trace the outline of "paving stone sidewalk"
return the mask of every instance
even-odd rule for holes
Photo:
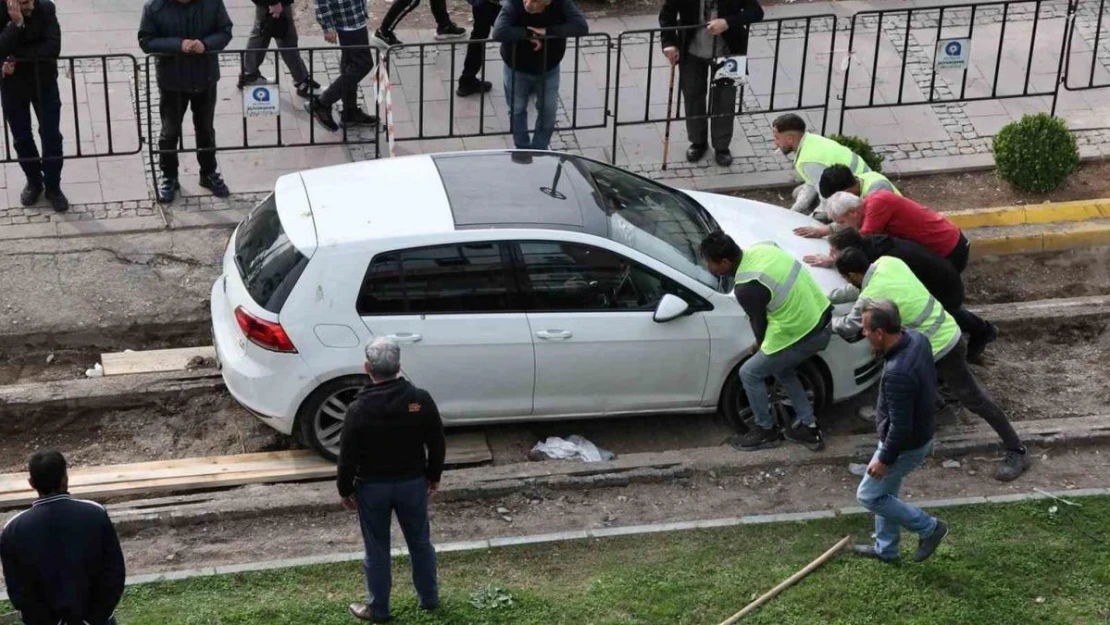
[[[706,189],[788,183],[792,178],[790,161],[774,152],[769,123],[781,111],[799,109],[814,128],[866,137],[886,157],[885,170],[904,173],[989,165],[991,135],[1023,114],[1050,110],[1061,61],[1062,44],[1068,25],[1066,0],[1042,0],[964,9],[947,0],[878,1],[769,6],[765,23],[754,26],[749,51],[749,82],[744,88],[732,146],[735,161],[731,168],[683,161],[687,141],[684,121],[671,123],[670,163],[664,171],[662,157],[669,71],[652,34],[627,32],[657,27],[654,15],[590,20],[593,34],[570,48],[562,65],[560,127],[552,147],[602,159],[677,185]],[[62,64],[63,131],[67,154],[107,155],[66,161],[62,182],[74,205],[68,214],[56,215],[42,205],[24,209],[17,200],[25,179],[15,162],[0,166],[0,192],[7,201],[0,210],[0,239],[62,235],[233,222],[270,189],[278,176],[311,167],[389,156],[384,134],[363,130],[334,135],[311,123],[283,65],[276,77],[272,53],[262,71],[281,85],[280,117],[244,119],[241,93],[235,86],[241,60],[237,54],[222,55],[216,123],[219,146],[221,168],[235,195],[226,201],[211,198],[197,184],[197,165],[191,153],[180,156],[184,198],[165,208],[153,203],[154,163],[140,137],[158,137],[158,90],[147,86],[148,59],[138,49],[135,32],[142,5],[134,0],[68,0],[58,5],[63,29],[63,54],[91,56]],[[397,155],[511,146],[498,48],[487,47],[486,78],[496,86],[485,98],[457,98],[452,91],[466,45],[443,43],[398,51],[389,64]],[[1110,90],[1078,88],[1110,85],[1110,15],[1099,17],[1100,0],[1082,0],[1069,50],[1064,50],[1068,76],[1056,109],[1076,132],[1084,157],[1110,156]],[[932,72],[937,40],[972,35],[969,69]],[[244,47],[255,9],[250,0],[226,0],[236,29],[230,50]],[[318,81],[325,84],[338,74],[338,53],[329,50],[305,55]],[[431,43],[432,32],[402,30],[397,33],[407,43]],[[361,94],[363,107],[374,108],[376,83],[366,80]],[[327,47],[320,36],[302,33],[302,47]],[[848,52],[853,13],[881,9],[885,13],[858,16]],[[276,145],[282,144],[319,142],[319,146],[250,148]],[[187,117],[185,145],[192,148],[192,131]],[[944,13],[921,10],[938,4],[948,6]],[[298,11],[311,11],[310,2],[298,0]],[[901,8],[918,7],[910,20]]]

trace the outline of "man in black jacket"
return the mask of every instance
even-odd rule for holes
[[[254,23],[246,48],[251,51],[244,56],[243,68],[236,86],[241,89],[245,86],[268,82],[259,70],[265,52],[271,41],[276,39],[282,57],[293,79],[297,95],[307,99],[316,93],[321,86],[310,78],[307,68],[297,49],[299,40],[292,8],[293,0],[252,0],[256,6],[256,13]]]
[[[0,558],[9,597],[25,625],[115,625],[114,611],[124,592],[125,563],[116,532],[104,508],[94,502],[75,499],[67,493],[68,479],[65,458],[57,451],[39,451],[29,461],[30,484],[40,495],[30,509],[20,513],[7,522],[0,537]]]
[[[864,303],[863,332],[875,352],[886,358],[880,382],[876,421],[880,443],[857,490],[857,498],[861,505],[875,514],[875,541],[873,545],[856,545],[855,553],[893,563],[899,559],[900,532],[903,527],[919,535],[919,544],[913,560],[920,562],[930,557],[948,533],[948,525],[919,509],[898,500],[898,493],[903,479],[922,464],[932,450],[935,425],[933,410],[937,391],[936,370],[929,341],[922,334],[903,328],[898,308],[893,301],[881,299]]]
[[[186,110],[192,108],[201,185],[218,197],[227,197],[231,193],[219,172],[214,149],[216,145],[214,122],[218,83],[220,76],[218,55],[212,53],[226,48],[232,37],[232,24],[223,0],[147,0],[143,10],[138,35],[140,47],[145,53],[158,55],[156,59],[161,129],[159,141],[160,161],[163,177],[157,193],[159,202],[171,203],[180,187],[178,176],[179,161],[177,152]]]
[[[737,90],[735,83],[731,78],[714,79],[711,75],[717,71],[716,59],[726,56],[747,54],[750,25],[763,19],[764,11],[757,0],[665,0],[659,15],[659,25],[665,29],[661,32],[662,50],[672,64],[679,64],[680,84],[685,104],[687,134],[692,144],[686,154],[689,162],[699,161],[708,149],[708,116],[712,116],[712,141],[717,164],[727,167],[733,162],[730,147],[735,121]]]
[[[0,11],[0,57],[3,61],[0,83],[0,104],[12,133],[14,147],[27,180],[20,199],[23,206],[32,206],[44,192],[53,209],[59,212],[66,211],[70,205],[59,187],[63,162],[63,138],[60,131],[61,101],[57,81],[57,59],[60,53],[61,34],[55,6],[50,0],[6,0],[6,11]],[[38,120],[40,138],[43,144],[41,158],[34,139],[31,115],[32,107]]]
[[[501,11],[495,22],[492,38],[501,42],[501,55],[505,64],[504,83],[507,105],[510,111],[510,128],[516,149],[547,150],[555,127],[560,81],[560,64],[566,52],[566,38],[588,35],[588,24],[573,0],[504,0]],[[531,139],[528,130],[528,101],[534,94],[536,98],[537,120]]]
[[[365,370],[370,380],[347,410],[343,426],[336,486],[346,508],[358,510],[366,554],[364,565],[369,597],[369,604],[351,604],[348,611],[358,619],[374,622],[387,622],[390,618],[389,604],[391,585],[390,533],[391,515],[395,512],[407,544],[413,569],[413,580],[421,609],[435,610],[439,603],[435,553],[431,542],[428,515],[428,496],[438,488],[445,461],[445,436],[436,404],[428,393],[400,377],[400,351],[398,345],[388,339],[376,339],[366,346]]]

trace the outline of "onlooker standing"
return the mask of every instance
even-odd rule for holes
[[[345,507],[358,510],[366,554],[364,565],[370,604],[351,604],[348,611],[358,619],[386,623],[390,618],[389,602],[391,586],[390,531],[392,513],[395,512],[410,553],[413,580],[421,609],[435,610],[439,603],[435,553],[431,542],[428,515],[428,495],[437,489],[445,463],[445,436],[436,404],[428,393],[400,377],[400,351],[397,344],[387,339],[375,339],[365,349],[366,359],[365,368],[370,380],[347,410],[342,432],[337,485]]]
[[[403,45],[396,37],[393,32],[404,18],[419,5],[420,0],[393,0],[379,27],[375,32],[371,40],[372,44],[383,50],[393,46]],[[451,19],[446,6],[446,0],[429,0],[430,7],[437,26],[435,38],[438,40],[461,37],[466,34],[466,30],[454,23]]]
[[[316,93],[321,86],[311,79],[304,62],[297,49],[299,40],[292,8],[293,0],[253,0],[256,6],[256,13],[253,27],[247,45],[249,52],[245,55],[242,72],[238,81],[238,88],[268,81],[259,71],[265,52],[274,38],[282,50],[280,54],[291,74],[298,95],[303,98],[307,98]]]
[[[208,54],[226,48],[232,37],[232,24],[223,0],[148,0],[143,8],[138,38],[141,49],[148,54],[156,54],[161,132],[159,140],[160,158],[163,179],[158,191],[158,200],[163,203],[172,202],[179,188],[179,160],[177,152],[186,110],[191,107],[196,138],[197,158],[200,169],[200,185],[219,197],[226,197],[231,194],[217,168],[214,120],[220,74],[218,54]]]
[[[558,103],[560,76],[560,64],[566,52],[566,38],[583,36],[589,33],[588,23],[573,0],[505,0],[494,27],[492,38],[501,42],[501,55],[505,64],[504,83],[507,104],[510,110],[510,124],[516,149],[547,150],[554,130]],[[534,94],[537,104],[537,118],[533,135],[529,140],[527,104]]]
[[[688,27],[684,30],[662,30],[661,35],[663,51],[672,64],[679,63],[680,85],[685,102],[687,134],[692,144],[685,154],[689,162],[699,161],[708,149],[710,125],[716,163],[727,168],[733,162],[730,148],[735,122],[737,91],[736,83],[731,78],[715,79],[711,76],[716,70],[715,60],[723,56],[747,54],[750,25],[763,19],[764,11],[757,0],[665,0],[659,15],[659,25],[666,29]],[[709,122],[705,115],[723,115]],[[696,30],[689,27],[706,24]]]
[[[857,498],[861,505],[875,514],[875,545],[856,545],[855,554],[893,563],[899,559],[900,532],[903,527],[920,536],[914,560],[920,562],[930,557],[948,534],[948,525],[919,509],[904,503],[897,498],[902,480],[922,464],[932,450],[935,422],[933,411],[937,392],[936,371],[928,338],[912,330],[904,330],[898,308],[892,301],[880,299],[866,302],[863,314],[863,332],[875,352],[886,358],[880,382],[876,421],[880,443],[857,490]]]
[[[75,499],[67,493],[68,481],[66,461],[57,451],[39,451],[29,461],[30,484],[40,495],[30,509],[20,513],[7,522],[0,537],[0,558],[9,597],[25,625],[54,625],[58,624],[115,625],[114,612],[124,591],[125,565],[117,534],[104,508],[95,502]]]
[[[333,81],[321,95],[311,97],[306,104],[306,110],[331,132],[339,131],[339,127],[332,114],[332,106],[342,99],[341,123],[346,127],[378,125],[378,118],[361,110],[358,105],[359,82],[374,69],[373,54],[369,47],[368,18],[366,0],[316,0],[315,9],[318,22],[325,32],[325,39],[328,43],[341,45],[340,76]]]
[[[57,59],[60,53],[61,34],[55,6],[50,0],[6,0],[6,11],[0,12],[0,59],[4,59],[0,84],[0,104],[12,133],[14,146],[27,180],[20,199],[24,206],[32,206],[44,192],[53,209],[61,213],[69,208],[68,200],[59,187],[63,162],[63,138],[60,131],[61,101],[57,81]],[[34,139],[31,115],[32,107],[37,118],[42,146],[41,158]]]
[[[485,43],[472,43],[468,45],[456,93],[460,97],[466,97],[475,94],[489,92],[492,88],[492,84],[479,78],[485,59]],[[470,37],[471,42],[485,40],[489,37],[493,26],[501,10],[500,0],[466,0],[471,4],[472,10],[473,26]]]

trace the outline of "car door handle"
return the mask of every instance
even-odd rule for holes
[[[387,335],[387,338],[399,343],[414,343],[422,340],[422,335],[417,333],[399,333]]]
[[[572,333],[564,330],[544,330],[536,332],[536,336],[541,339],[550,340],[560,340],[572,338]]]

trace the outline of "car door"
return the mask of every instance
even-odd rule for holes
[[[665,292],[672,292],[699,307],[700,299],[663,276],[612,251],[582,244],[556,241],[520,241],[516,251],[528,308],[528,321],[535,347],[536,371],[534,414],[540,416],[619,413],[699,407],[706,382],[710,351],[708,330],[700,311],[662,324],[653,320],[654,309]]]
[[[470,242],[402,250],[377,255],[372,261],[358,301],[359,314],[372,335],[390,337],[400,343],[402,372],[415,384],[430,391],[443,417],[450,422],[530,416],[534,387],[534,352],[528,320],[520,305],[507,246],[496,242]]]

